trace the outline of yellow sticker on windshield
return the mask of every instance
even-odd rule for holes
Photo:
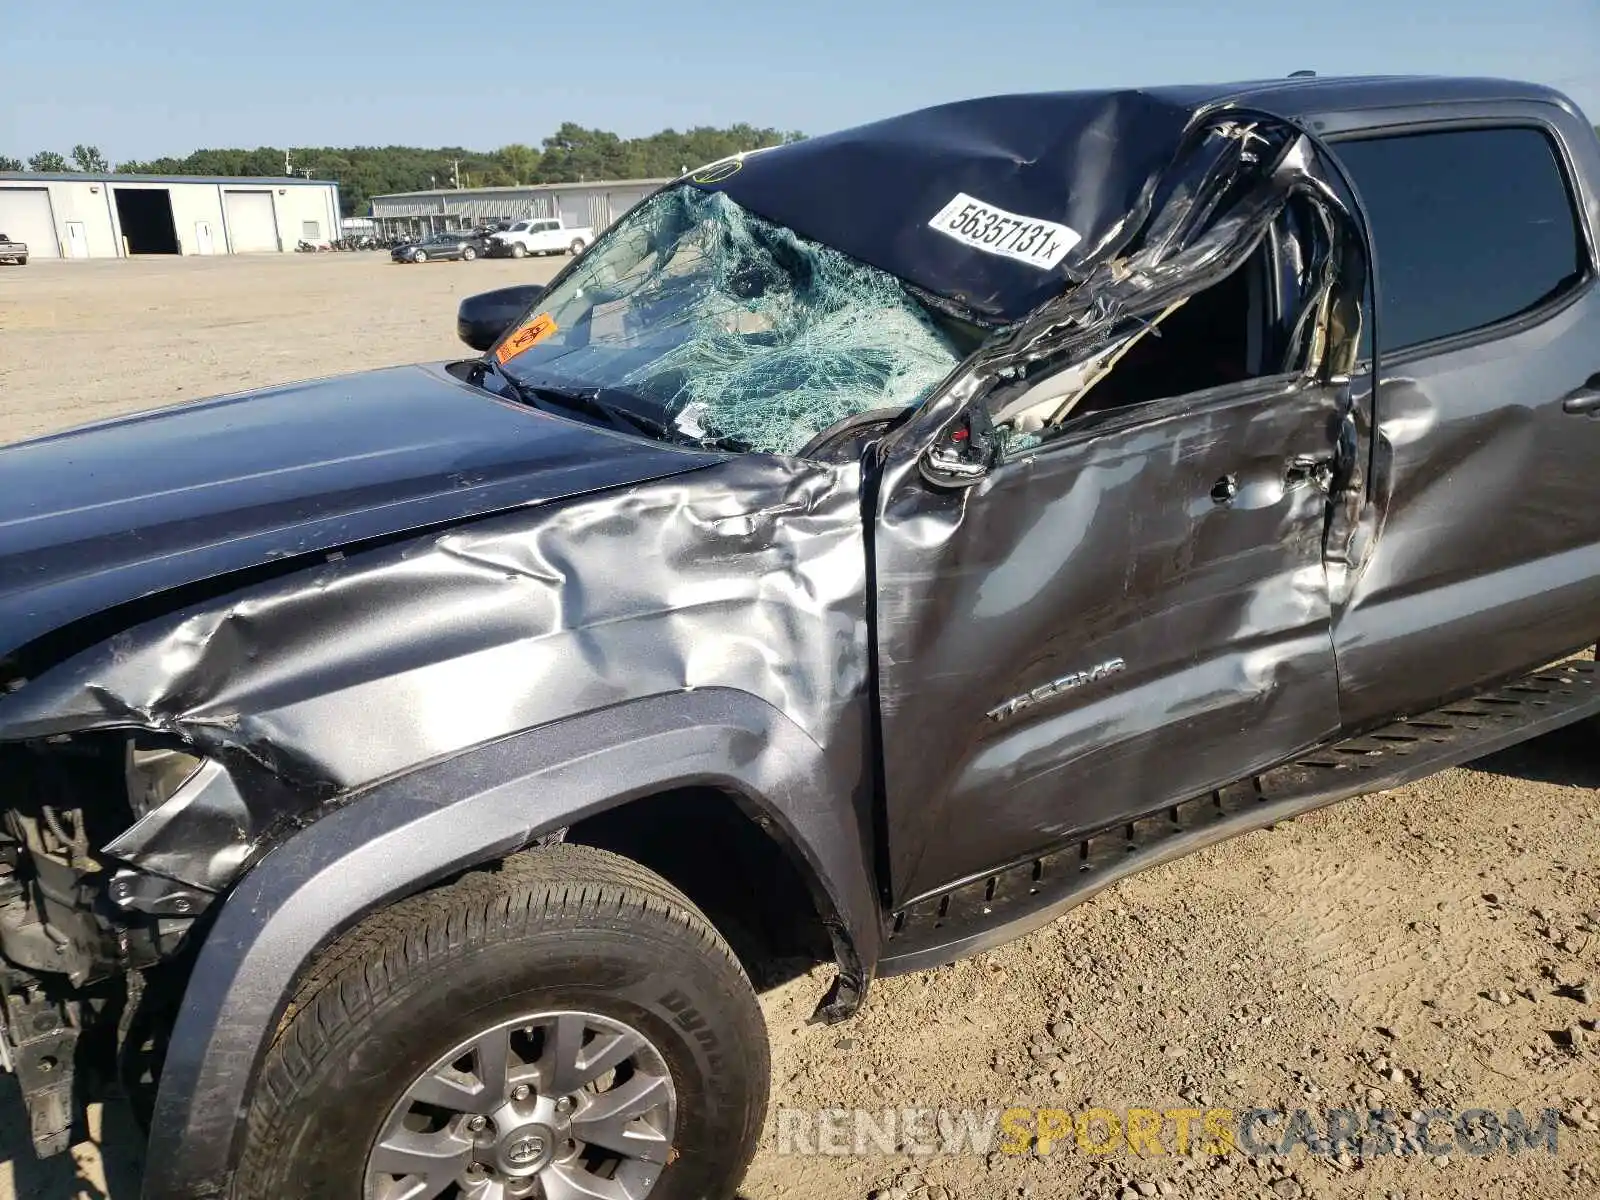
[[[499,345],[495,352],[497,361],[502,365],[556,332],[558,327],[553,318],[548,314],[541,314],[526,321]]]

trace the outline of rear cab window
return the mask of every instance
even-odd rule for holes
[[[1533,125],[1416,133],[1339,141],[1333,148],[1352,176],[1367,213],[1378,266],[1379,326],[1386,354],[1487,328],[1534,311],[1576,289],[1588,275],[1589,260],[1570,183],[1552,136]],[[1370,328],[1363,333],[1362,358],[1371,358]]]

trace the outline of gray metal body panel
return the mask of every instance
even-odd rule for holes
[[[725,790],[800,862],[831,928],[869,964],[878,958],[880,912],[866,854],[868,835],[862,810],[840,800],[858,788],[856,747],[831,757],[781,713],[745,694],[710,687],[691,694],[650,698],[605,709],[494,743],[368,790],[282,845],[246,876],[225,905],[205,943],[174,1035],[158,1098],[144,1190],[145,1200],[183,1200],[226,1196],[255,1074],[299,973],[322,941],[376,907],[469,867],[505,856],[540,834],[666,785],[706,785]]]
[[[865,545],[859,506],[860,468],[746,458],[677,476],[512,512],[423,538],[356,552],[158,617],[69,659],[0,701],[0,737],[35,738],[105,729],[145,728],[170,734],[229,767],[245,809],[208,822],[189,814],[189,863],[170,829],[148,847],[125,838],[120,850],[133,866],[158,849],[167,875],[215,887],[219,861],[230,864],[229,881],[293,827],[313,819],[348,792],[502,737],[628,701],[713,687],[731,687],[773,706],[830,755],[852,756],[858,776],[867,774]]]

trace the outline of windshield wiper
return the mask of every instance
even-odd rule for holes
[[[487,356],[478,364],[482,369],[494,373],[520,402],[545,411],[559,409],[574,410],[603,419],[613,427],[644,433],[659,440],[676,441],[675,431],[665,424],[616,403],[599,399],[600,388],[576,388],[545,383],[533,384],[521,382],[513,377],[491,356]]]
[[[518,385],[521,391],[546,399],[559,406],[574,409],[607,419],[615,426],[627,426],[661,440],[675,440],[675,431],[666,425],[617,402],[600,399],[601,388],[578,388],[541,383]]]

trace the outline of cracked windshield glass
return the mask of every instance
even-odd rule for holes
[[[523,386],[608,391],[627,397],[683,442],[792,454],[839,419],[870,411],[903,409],[920,403],[963,355],[922,305],[894,277],[747,212],[721,194],[682,185],[661,193],[633,212],[556,287],[496,352],[507,373]]]

